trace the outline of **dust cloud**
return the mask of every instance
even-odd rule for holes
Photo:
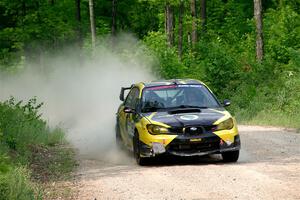
[[[35,96],[38,100],[45,103],[42,109],[43,118],[48,121],[51,127],[61,126],[67,131],[67,139],[79,150],[79,154],[88,158],[97,159],[114,162],[123,162],[128,161],[127,155],[116,150],[115,141],[115,121],[117,108],[121,102],[119,99],[119,94],[121,86],[129,86],[133,83],[143,81],[147,81],[155,79],[150,70],[152,64],[150,58],[142,54],[145,48],[132,38],[123,36],[117,43],[114,51],[105,46],[98,47],[94,54],[94,59],[79,59],[78,54],[74,49],[69,50],[58,56],[53,56],[46,58],[46,66],[41,67],[34,64],[26,70],[20,74],[12,76],[0,77],[0,100],[4,100],[12,96],[19,100],[27,100]]]

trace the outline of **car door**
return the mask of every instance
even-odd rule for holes
[[[130,147],[132,146],[132,139],[134,132],[135,125],[134,120],[135,117],[134,117],[136,109],[136,107],[139,95],[139,89],[135,87],[131,89],[124,103],[124,107],[123,108],[120,112],[119,117],[120,115],[120,120],[121,136],[126,145]],[[129,109],[133,112],[125,112],[126,109]]]

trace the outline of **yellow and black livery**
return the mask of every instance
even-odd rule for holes
[[[210,154],[221,153],[224,161],[229,162],[234,162],[238,160],[240,147],[240,140],[235,119],[223,108],[231,104],[227,99],[221,104],[207,86],[200,81],[191,79],[176,79],[171,80],[156,81],[148,83],[138,83],[126,88],[121,88],[120,99],[123,103],[120,106],[117,113],[116,134],[117,144],[128,148],[133,151],[138,164],[143,164],[146,158],[159,155],[170,154],[180,156],[198,156]],[[209,97],[205,104],[195,104],[187,105],[186,93],[192,91],[191,95],[199,91],[200,97],[203,91],[203,96]],[[148,107],[151,109],[146,109],[148,94],[154,94],[156,99],[154,102],[156,106]],[[125,90],[129,90],[128,95],[124,98]]]

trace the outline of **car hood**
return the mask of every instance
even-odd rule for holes
[[[207,126],[212,125],[218,120],[223,117],[228,113],[225,109],[221,108],[217,108],[219,109],[202,109],[195,112],[195,109],[191,110],[190,111],[186,109],[184,111],[182,108],[183,113],[178,112],[178,113],[171,112],[169,111],[157,112],[145,113],[144,116],[147,119],[151,122],[157,122],[162,123],[168,125],[172,127],[179,127],[190,126],[203,125]]]

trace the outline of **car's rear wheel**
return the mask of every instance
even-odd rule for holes
[[[134,157],[138,165],[142,165],[141,166],[146,164],[146,158],[140,156],[140,143],[139,136],[137,132],[135,132],[133,139],[133,149]]]
[[[222,153],[222,157],[224,162],[237,162],[237,161],[239,157],[239,150],[235,151],[231,151],[225,152]]]

